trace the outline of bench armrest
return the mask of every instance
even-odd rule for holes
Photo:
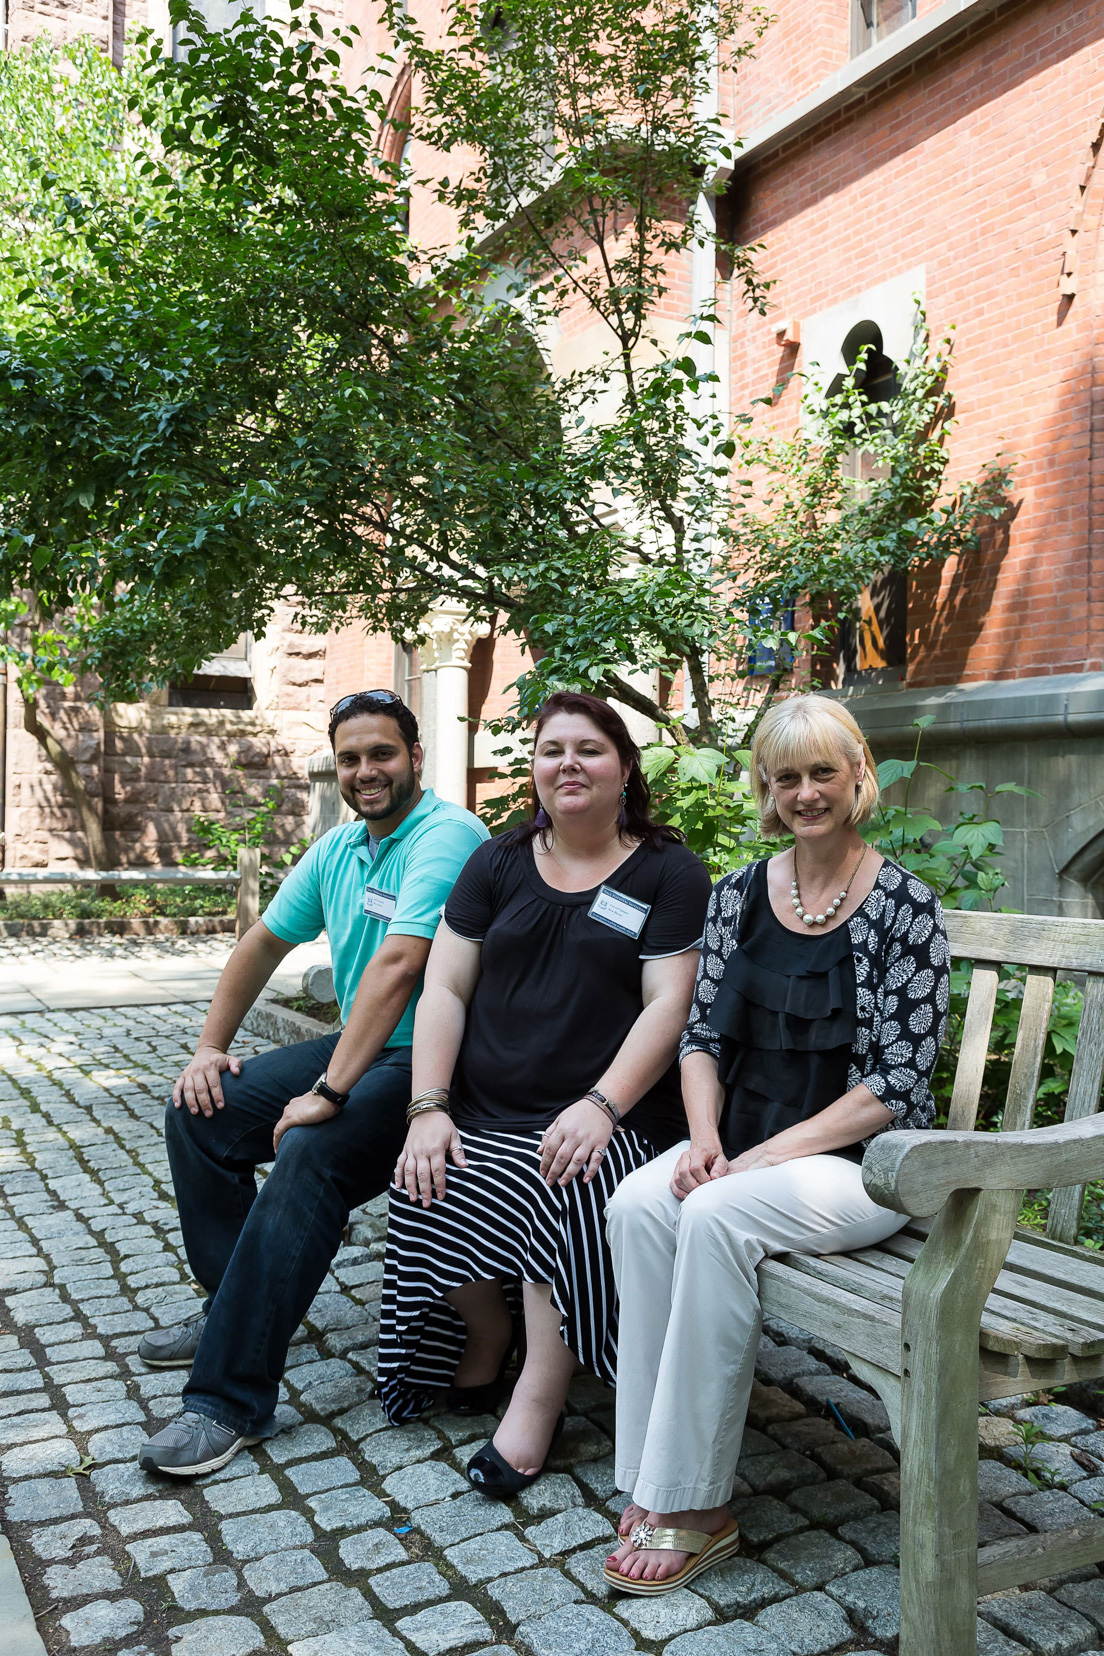
[[[864,1187],[877,1204],[917,1218],[936,1214],[954,1191],[972,1189],[1003,1191],[1070,1186],[1104,1178],[1104,1114],[1039,1129],[1004,1133],[931,1131],[890,1131],[880,1134],[867,1149],[862,1165]]]

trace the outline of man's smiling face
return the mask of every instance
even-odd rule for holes
[[[333,735],[338,784],[344,802],[362,819],[377,838],[386,838],[421,798],[420,776],[423,759],[423,750],[417,742],[409,752],[395,720],[383,713],[360,713],[340,722]]]

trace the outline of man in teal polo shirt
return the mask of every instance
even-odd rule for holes
[[[384,1191],[405,1138],[414,1012],[429,949],[445,901],[468,855],[489,835],[475,816],[421,788],[422,754],[415,717],[391,691],[370,691],[345,697],[332,709],[329,731],[342,796],[358,817],[317,840],[288,875],[262,917],[239,942],[221,975],[195,1056],[176,1083],[166,1119],[167,1146],[189,1265],[208,1296],[201,1314],[182,1326],[150,1333],[138,1350],[151,1367],[191,1367],[180,1415],[142,1447],[138,1464],[149,1471],[189,1477],[218,1469],[245,1446],[275,1432],[274,1412],[290,1339],[323,1282],[352,1208]],[[228,1054],[243,1017],[285,954],[326,930],[344,1030],[243,1061]],[[276,1155],[274,1165],[258,1193],[253,1170]]]

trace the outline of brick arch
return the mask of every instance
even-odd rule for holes
[[[401,67],[393,84],[380,134],[380,150],[385,160],[396,165],[401,162],[406,141],[409,132],[412,103],[412,70],[408,64]]]

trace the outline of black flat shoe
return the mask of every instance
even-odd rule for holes
[[[452,1386],[448,1390],[446,1400],[448,1411],[463,1416],[471,1416],[493,1412],[502,1398],[506,1389],[505,1377],[501,1374],[492,1381],[479,1386],[459,1387]]]
[[[468,1479],[474,1489],[490,1497],[508,1500],[534,1483],[544,1470],[544,1465],[534,1474],[523,1474],[508,1463],[496,1448],[492,1437],[469,1461],[466,1468]],[[549,1454],[563,1432],[566,1417],[562,1412],[553,1431],[549,1447]]]

